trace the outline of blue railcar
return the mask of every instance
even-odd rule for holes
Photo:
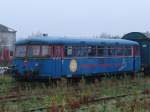
[[[101,39],[95,38],[87,39],[89,38],[83,39],[75,39],[56,37],[39,36],[37,37],[30,38],[16,42],[15,55],[13,62],[14,68],[15,77],[41,78],[58,78],[65,77],[69,78],[85,76],[92,76],[105,73],[115,73],[134,72],[138,72],[140,69],[140,59],[139,46],[137,42],[129,41],[131,40],[117,39]]]

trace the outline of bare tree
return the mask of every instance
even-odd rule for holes
[[[102,33],[99,37],[98,35],[97,38],[112,38],[113,40],[113,38],[117,39],[118,38],[122,38],[118,35],[116,35],[114,36],[106,33]]]
[[[150,32],[149,31],[145,31],[147,32],[144,32],[145,36],[149,37],[150,39]]]

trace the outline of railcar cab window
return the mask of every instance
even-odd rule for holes
[[[88,56],[96,56],[96,46],[89,46],[88,49]]]
[[[41,52],[43,57],[47,57],[51,55],[51,50],[49,46],[42,46],[42,52]]]
[[[28,46],[28,52],[27,53],[28,57],[39,57],[40,55],[40,46],[38,45],[31,45],[33,46]]]
[[[25,46],[16,46],[15,58],[16,57],[25,57],[26,55],[27,47]]]

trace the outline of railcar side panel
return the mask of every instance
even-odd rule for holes
[[[37,40],[22,41],[17,47],[16,57],[14,60],[14,64],[16,68],[16,69],[21,76],[31,75],[36,75],[42,77],[50,77],[55,78],[68,77],[73,78],[71,77],[91,76],[106,73],[112,73],[117,74],[115,73],[132,72],[136,72],[140,70],[140,57],[137,51],[138,51],[138,44],[135,42],[124,40],[108,40],[80,41],[74,41],[68,40],[70,41],[58,40],[49,40],[47,44],[47,39],[41,40],[44,38]],[[36,72],[37,74],[34,73]]]
[[[71,72],[70,67],[70,65],[71,59],[64,59],[62,67],[63,71],[62,73],[68,77],[74,77],[82,75],[88,75],[86,76],[93,75],[99,73],[112,73],[125,72],[129,72],[134,71],[132,70],[138,71],[140,67],[140,57],[136,57],[134,62],[133,59],[134,61],[133,57],[119,57],[115,58],[111,57],[112,58],[77,58],[75,59],[77,63],[77,68],[76,72]],[[135,67],[133,63],[135,62]]]
[[[21,60],[15,60],[15,62],[16,66],[19,71],[20,75],[26,75],[24,74],[28,71],[32,71],[36,69],[36,67],[38,67],[40,71],[39,72],[40,76],[44,77],[61,78],[62,76],[69,77],[79,77],[83,75],[85,76],[89,76],[100,73],[116,73],[125,72],[129,72],[134,71],[132,70],[138,71],[140,67],[140,58],[138,57],[135,58],[135,66],[134,68],[133,62],[134,62],[132,57],[128,57],[124,58],[120,57],[115,58],[111,57],[112,58],[76,58],[77,67],[75,72],[72,72],[71,67],[70,69],[70,64],[72,60],[73,59],[65,59],[61,60],[53,59],[42,59],[38,60],[38,61],[33,59],[29,59],[28,62],[25,62]]]

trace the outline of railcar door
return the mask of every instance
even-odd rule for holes
[[[53,59],[54,65],[54,71],[53,75],[55,75],[52,77],[56,78],[60,78],[62,74],[62,66],[63,52],[63,46],[59,45],[55,45],[54,47],[53,45],[54,53]]]

